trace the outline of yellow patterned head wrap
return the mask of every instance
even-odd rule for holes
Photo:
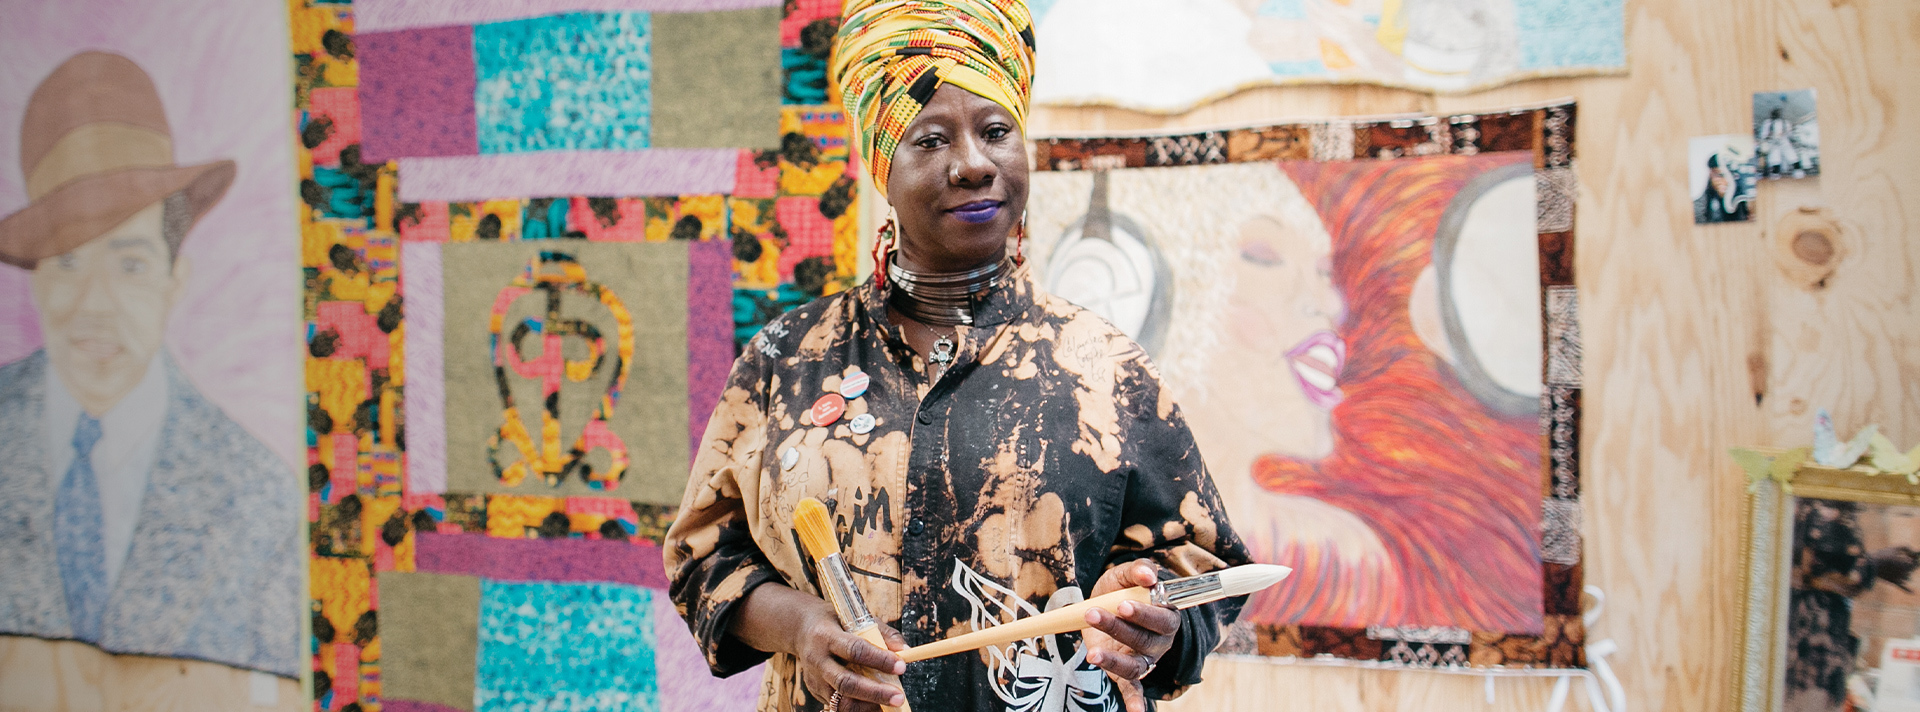
[[[1026,0],[846,0],[843,23],[834,42],[829,71],[857,128],[859,153],[881,195],[886,196],[891,160],[903,134],[943,81],[953,84],[1007,108],[1024,135],[1034,64],[1034,36]]]

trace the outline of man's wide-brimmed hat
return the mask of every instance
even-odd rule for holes
[[[0,262],[32,270],[39,260],[64,254],[105,233],[144,209],[177,192],[183,192],[195,223],[222,197],[235,178],[236,164],[228,159],[184,167],[175,163],[171,133],[160,98],[149,76],[127,57],[103,52],[87,52],[71,57],[38,86],[27,105],[21,130],[20,157],[30,205],[0,220]]]

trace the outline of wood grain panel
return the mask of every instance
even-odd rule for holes
[[[1729,704],[1733,673],[1728,663],[1737,641],[1742,480],[1724,450],[1735,444],[1807,445],[1814,409],[1828,407],[1844,431],[1875,421],[1902,445],[1920,440],[1920,306],[1912,286],[1920,272],[1920,83],[1911,79],[1920,63],[1920,3],[1891,0],[1637,0],[1628,3],[1630,76],[1531,81],[1467,96],[1438,97],[1388,89],[1349,87],[1267,88],[1250,91],[1176,117],[1109,109],[1036,109],[1031,123],[1034,136],[1247,125],[1334,115],[1487,110],[1570,97],[1578,99],[1578,261],[1587,380],[1584,436],[1586,576],[1609,595],[1608,610],[1589,637],[1616,639],[1623,650],[1612,658],[1633,710],[1713,710]],[[1497,680],[1495,704],[1487,705],[1479,679],[1433,674],[1223,662],[1209,667],[1209,680],[1166,710],[1527,710],[1544,708],[1551,680]],[[1750,93],[1806,87],[1818,89],[1824,164],[1821,178],[1762,183],[1756,223],[1695,227],[1687,190],[1686,141],[1693,136],[1751,131]],[[1783,275],[1767,252],[1776,220],[1803,205],[1828,206],[1844,224],[1845,257],[1824,287],[1805,289]],[[1568,709],[1585,707],[1577,682]]]
[[[141,656],[107,654],[89,645],[68,641],[52,641],[0,635],[0,712],[260,712],[267,710],[294,712],[307,708],[298,681],[276,678],[277,703],[270,707],[252,705],[250,690],[252,673],[218,664]]]

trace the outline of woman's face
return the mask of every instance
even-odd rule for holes
[[[1260,356],[1268,367],[1261,373],[1244,375],[1289,384],[1281,391],[1297,395],[1302,403],[1323,412],[1341,401],[1338,379],[1345,359],[1345,346],[1334,331],[1343,316],[1343,302],[1331,279],[1330,248],[1324,236],[1286,227],[1272,217],[1260,216],[1242,224],[1236,267],[1236,279],[1228,325],[1234,348]]]
[[[1330,453],[1335,446],[1330,409],[1341,400],[1338,379],[1345,357],[1345,347],[1334,331],[1342,319],[1343,303],[1331,280],[1329,237],[1316,225],[1290,226],[1272,217],[1258,216],[1240,225],[1236,250],[1228,265],[1234,282],[1221,318],[1224,333],[1207,368],[1205,406],[1190,410],[1189,418],[1209,460],[1221,472],[1247,473],[1257,457],[1271,453],[1302,459],[1318,459]],[[1244,476],[1218,480],[1229,489],[1248,484]]]
[[[1005,253],[1007,239],[1024,214],[1028,191],[1028,166],[1022,135],[1010,112],[994,102],[950,84],[943,84],[905,132],[895,153],[889,175],[889,201],[897,213],[903,266],[916,271],[941,272],[961,271],[999,260]]]
[[[1733,194],[1733,178],[1730,171],[1722,167],[1717,167],[1710,170],[1709,177],[1711,186],[1717,195],[1728,196]]]

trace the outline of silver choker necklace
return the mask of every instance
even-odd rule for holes
[[[1013,270],[1010,257],[966,272],[929,274],[912,272],[899,265],[896,253],[887,259],[887,277],[891,287],[888,303],[907,317],[925,324],[940,326],[971,325],[973,321],[973,300],[995,287]]]

